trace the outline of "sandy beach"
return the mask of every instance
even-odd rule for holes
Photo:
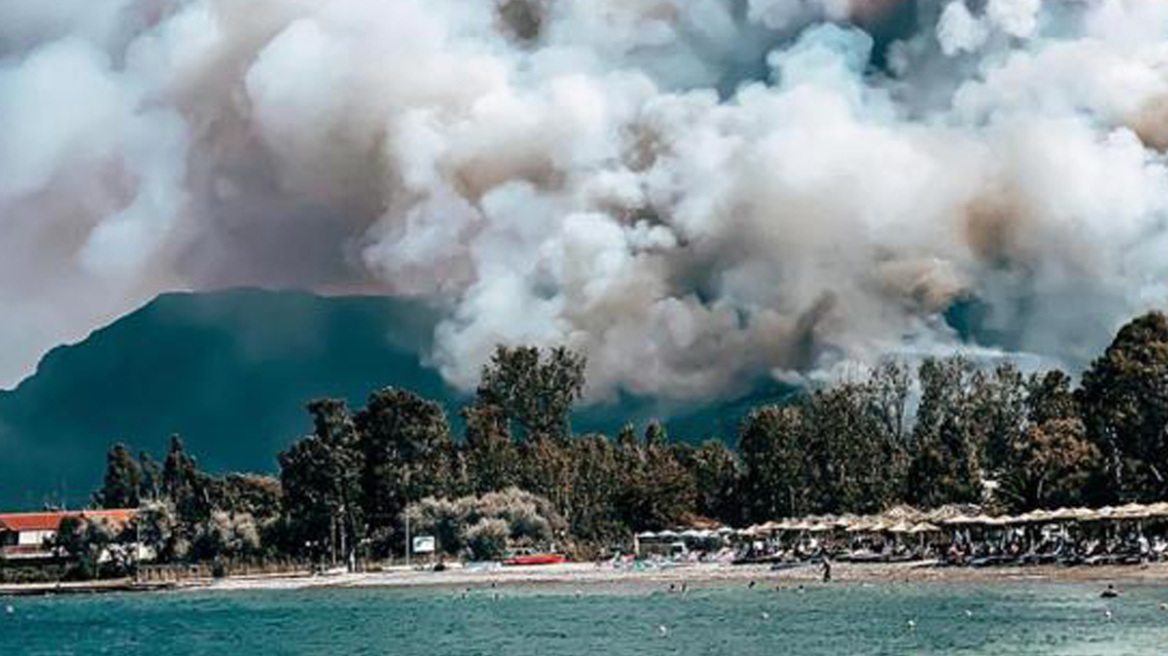
[[[604,585],[653,585],[686,584],[692,587],[710,587],[751,583],[762,586],[822,584],[819,565],[807,564],[777,571],[761,565],[698,564],[656,569],[618,570],[588,562],[532,567],[510,567],[485,570],[455,569],[439,572],[398,569],[384,572],[347,574],[331,576],[265,577],[237,577],[198,585],[202,589],[227,591],[235,590],[297,589],[321,587],[437,587],[478,588],[495,586],[538,585],[579,586]],[[1074,567],[1048,566],[973,568],[939,567],[930,562],[889,564],[833,563],[833,583],[983,583],[1029,581],[1069,582],[1095,581],[1104,582],[1168,582],[1168,563],[1120,566]]]
[[[721,587],[754,583],[758,586],[827,585],[846,583],[889,584],[938,584],[1036,582],[1089,582],[1168,583],[1168,563],[1108,566],[952,567],[939,567],[931,562],[883,564],[839,563],[832,564],[833,583],[822,583],[820,566],[808,563],[777,571],[763,565],[693,564],[659,568],[619,569],[592,563],[575,563],[526,567],[454,568],[439,572],[398,567],[386,571],[331,575],[240,576],[217,580],[203,579],[163,585],[155,584],[137,585],[128,579],[83,583],[40,584],[0,586],[0,596],[13,595],[179,590],[231,591],[286,590],[321,588],[463,588],[476,589],[511,586],[658,586]]]

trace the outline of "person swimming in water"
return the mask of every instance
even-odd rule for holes
[[[1120,594],[1119,590],[1115,588],[1113,584],[1108,584],[1106,589],[1101,592],[1100,595],[1103,598],[1114,598],[1119,596]]]

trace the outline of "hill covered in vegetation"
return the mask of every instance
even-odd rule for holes
[[[300,292],[245,289],[216,292],[165,294],[73,345],[62,346],[46,354],[35,373],[11,391],[0,391],[0,508],[34,508],[46,503],[85,504],[100,475],[93,468],[112,441],[124,441],[154,453],[165,451],[170,434],[181,434],[209,471],[275,472],[275,454],[311,428],[303,410],[309,400],[319,397],[343,398],[355,407],[362,405],[369,391],[388,386],[407,388],[439,403],[458,427],[458,409],[469,399],[447,385],[425,362],[435,319],[429,309],[419,303],[372,296],[323,297]],[[790,390],[773,384],[760,386],[750,397],[706,407],[665,408],[648,399],[625,396],[613,404],[580,409],[573,418],[577,430],[614,432],[628,419],[638,423],[664,417],[673,433],[695,439],[730,435],[751,406],[782,396]]]

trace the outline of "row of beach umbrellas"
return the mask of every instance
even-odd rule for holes
[[[642,540],[665,539],[671,540],[678,539],[710,539],[728,536],[741,533],[742,532],[729,527],[723,527],[718,529],[690,529],[677,531],[671,530],[665,530],[658,532],[654,532],[648,531],[637,534],[637,537]]]
[[[1054,510],[1035,510],[1019,515],[986,515],[973,506],[950,505],[926,512],[907,506],[897,506],[879,515],[870,516],[838,515],[817,516],[770,521],[743,529],[722,528],[701,530],[695,529],[640,533],[637,537],[643,540],[660,539],[710,539],[734,535],[748,537],[785,532],[821,532],[926,534],[942,532],[943,527],[953,528],[975,526],[1016,526],[1028,524],[1130,520],[1139,521],[1168,517],[1168,501],[1148,504],[1132,503],[1120,506],[1108,506],[1100,508],[1061,508]]]
[[[943,526],[951,527],[968,526],[1012,526],[1037,523],[1082,522],[1116,520],[1130,520],[1137,521],[1168,517],[1168,501],[1148,504],[1133,503],[1120,506],[1096,508],[1062,508],[1055,510],[1035,510],[1019,515],[1006,515],[992,516],[979,512],[972,512],[972,507],[948,506],[929,512],[922,512],[906,506],[899,506],[881,515],[859,517],[849,516],[790,519],[753,526],[747,530],[755,534],[810,531],[815,532],[841,530],[851,533],[870,532],[911,533],[941,532]]]

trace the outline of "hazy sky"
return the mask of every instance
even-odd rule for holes
[[[1168,3],[1136,0],[919,0],[331,0],[0,0],[0,385],[13,385],[53,344],[75,340],[164,290],[250,285],[411,296],[434,306],[440,318],[429,359],[456,386],[472,385],[483,358],[497,342],[567,343],[588,353],[593,398],[624,390],[676,400],[728,395],[762,374],[788,381],[830,376],[886,353],[942,353],[966,347],[941,316],[954,302],[975,299],[993,343],[982,348],[1079,367],[1130,314],[1165,302],[1168,238]]]

